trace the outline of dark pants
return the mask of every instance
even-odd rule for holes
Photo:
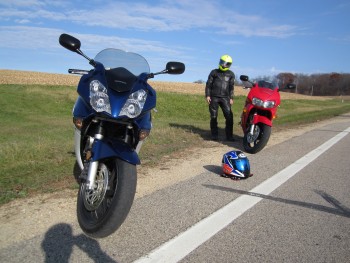
[[[217,121],[219,105],[221,108],[226,121],[225,131],[226,135],[227,140],[228,139],[232,138],[233,132],[233,114],[231,109],[230,100],[229,98],[213,97],[211,97],[211,101],[209,107],[210,116],[211,118],[210,122],[211,134],[214,138],[218,137],[218,123]]]

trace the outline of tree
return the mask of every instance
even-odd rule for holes
[[[279,73],[276,77],[277,80],[280,87],[284,87],[285,85],[294,83],[295,81],[295,75],[291,73]]]

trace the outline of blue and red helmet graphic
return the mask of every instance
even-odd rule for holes
[[[223,173],[226,175],[231,176],[242,178],[246,178],[250,176],[251,176],[250,171],[250,166],[249,161],[247,157],[243,152],[239,151],[230,151],[223,155],[222,164]]]

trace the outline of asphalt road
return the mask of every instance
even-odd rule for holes
[[[113,235],[104,239],[94,240],[82,234],[76,223],[63,222],[52,227],[42,234],[0,250],[0,262],[135,262],[231,262],[350,262],[350,182],[349,178],[350,166],[350,137],[349,133],[350,121],[349,115],[347,121],[322,127],[268,148],[257,154],[249,156],[253,177],[238,182],[218,176],[221,170],[219,165],[203,164],[207,171],[196,175],[190,179],[160,190],[136,200],[124,225]],[[331,144],[323,145],[331,139]]]

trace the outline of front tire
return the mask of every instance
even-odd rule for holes
[[[243,144],[245,151],[249,153],[254,154],[262,150],[266,145],[270,137],[271,131],[271,127],[267,125],[262,123],[259,123],[255,125],[255,126],[253,135],[249,134],[249,127],[248,129],[244,136],[243,140]]]
[[[91,190],[87,189],[85,182],[81,183],[77,200],[77,215],[79,224],[82,230],[88,235],[95,238],[103,238],[115,232],[122,224],[126,218],[129,212],[133,202],[136,190],[137,176],[136,166],[119,159],[111,159],[104,161],[100,161],[96,178],[95,188]]]

